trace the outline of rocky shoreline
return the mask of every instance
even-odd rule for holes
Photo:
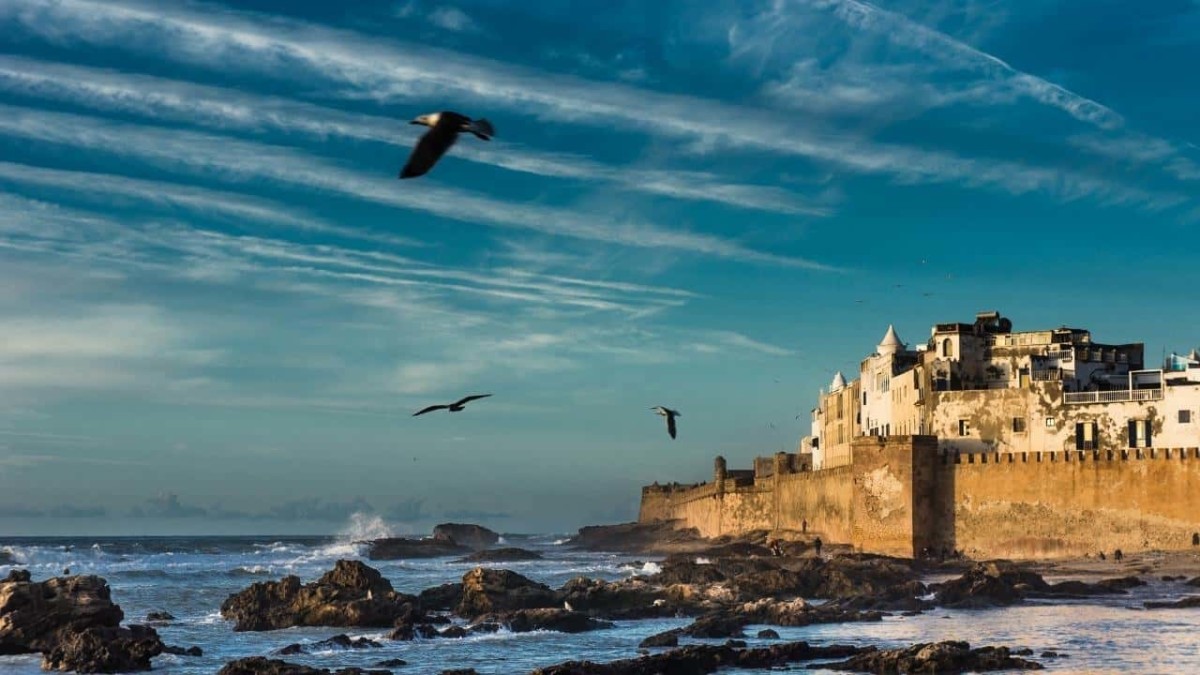
[[[547,675],[571,673],[707,673],[730,667],[766,668],[820,661],[821,668],[860,672],[976,672],[1042,668],[1031,650],[999,645],[975,647],[963,642],[924,643],[886,650],[868,645],[815,645],[799,641],[752,647],[743,642],[748,626],[784,626],[880,621],[889,616],[911,616],[939,608],[970,610],[1016,605],[1032,599],[1072,600],[1125,594],[1146,582],[1139,577],[1156,571],[1155,560],[1131,560],[1119,566],[1092,566],[1094,580],[1051,583],[1042,577],[1080,562],[1065,564],[914,560],[836,550],[821,556],[803,540],[768,548],[765,533],[707,541],[691,533],[665,533],[661,526],[626,525],[583,529],[567,546],[660,556],[652,573],[611,581],[578,576],[555,588],[495,563],[532,559],[520,549],[499,547],[500,537],[478,526],[453,525],[426,541],[470,551],[467,557],[487,563],[467,571],[458,582],[430,587],[414,595],[395,591],[390,581],[362,560],[344,559],[307,585],[297,575],[255,583],[227,597],[219,610],[234,632],[268,631],[299,626],[386,629],[389,641],[452,640],[502,630],[574,633],[608,630],[616,623],[667,617],[691,619],[686,626],[644,635],[638,657],[606,663],[571,661],[533,671]],[[39,582],[19,569],[0,582],[0,654],[42,653],[43,669],[82,672],[124,672],[148,670],[159,654],[198,655],[200,650],[166,646],[151,625],[121,625],[125,617],[103,578],[92,576],[56,577]],[[270,654],[251,655],[228,662],[220,673],[383,675],[406,665],[401,659],[381,660],[370,669],[348,668],[333,671],[292,664],[281,658],[326,649],[371,650],[383,646],[381,640],[335,635],[321,642],[291,644]],[[1200,565],[1176,559],[1171,579],[1200,586],[1194,572]],[[1146,609],[1200,606],[1198,595],[1174,603],[1145,602]],[[168,624],[174,617],[154,611],[146,623]],[[766,627],[756,634],[761,640],[778,639],[778,633]],[[725,640],[725,644],[697,643],[693,640]],[[946,580],[928,584],[930,574]]]

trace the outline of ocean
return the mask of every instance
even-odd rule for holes
[[[228,596],[254,583],[296,573],[306,584],[330,569],[338,558],[359,558],[376,568],[399,590],[413,594],[429,587],[458,580],[475,565],[446,558],[400,561],[368,561],[363,545],[341,536],[297,537],[241,536],[237,537],[122,537],[0,538],[0,547],[39,581],[69,568],[73,574],[96,574],[107,579],[128,623],[142,622],[149,611],[167,611],[178,620],[157,628],[166,644],[202,647],[203,657],[163,655],[154,659],[155,671],[175,675],[213,674],[233,658],[272,654],[288,644],[320,641],[340,633],[380,640],[382,648],[273,657],[320,667],[371,666],[385,659],[403,658],[409,665],[395,668],[396,673],[436,673],[449,668],[473,668],[482,674],[514,674],[571,659],[606,661],[637,656],[637,643],[651,634],[691,623],[687,618],[616,622],[615,628],[574,635],[546,632],[516,634],[505,632],[465,638],[391,642],[383,629],[298,628],[258,633],[237,633],[219,616],[219,606]],[[1189,587],[1144,576],[1149,584],[1126,595],[1101,597],[1080,601],[1032,601],[1011,608],[970,611],[935,610],[915,617],[890,617],[881,622],[775,628],[784,640],[806,640],[815,644],[870,644],[887,647],[950,639],[965,640],[976,646],[992,644],[1062,652],[1067,658],[1040,658],[1049,673],[1200,673],[1200,610],[1140,610],[1146,599],[1176,599],[1188,594]],[[578,575],[611,580],[657,571],[652,557],[578,551],[563,545],[567,535],[506,535],[506,544],[542,552],[544,560],[496,564],[557,588]],[[40,674],[40,656],[0,656],[0,672],[10,675]],[[747,629],[749,644],[771,644],[753,637],[760,626]],[[0,576],[6,575],[11,565],[0,565]]]

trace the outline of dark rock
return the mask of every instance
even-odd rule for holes
[[[460,562],[508,562],[538,560],[543,559],[542,555],[534,551],[510,547],[477,551],[460,559]]]
[[[498,632],[503,627],[499,623],[492,621],[486,621],[470,625],[469,631],[473,634],[489,634]]]
[[[698,543],[704,541],[696,528],[677,530],[670,522],[660,521],[651,523],[628,523],[606,526],[590,526],[581,528],[575,536],[568,540],[567,545],[593,551],[605,551],[635,553],[653,553],[668,552],[672,547],[682,543]]]
[[[1035,653],[1032,649],[1028,648],[1019,648],[1021,649],[1012,650],[1011,653],[1016,656],[1031,656]]]
[[[388,638],[392,640],[411,640],[418,636],[429,639],[438,635],[437,631],[431,624],[438,622],[444,622],[448,620],[439,621],[436,617],[430,616],[410,604],[404,607],[393,623],[394,627]]]
[[[744,635],[743,629],[749,622],[745,617],[721,612],[703,616],[697,619],[690,625],[682,629],[684,634],[699,638],[710,638],[739,637]]]
[[[1200,577],[1195,577],[1185,582],[1186,585],[1191,586],[1200,586]]]
[[[459,555],[469,552],[471,549],[451,541],[435,539],[384,538],[371,541],[368,553],[368,559],[376,560],[417,559]]]
[[[285,647],[278,652],[282,655],[290,655],[332,649],[341,649],[345,650],[356,649],[379,648],[383,646],[379,643],[364,637],[352,639],[343,633],[324,640],[308,644],[295,643]]]
[[[166,622],[175,621],[176,617],[167,612],[149,612],[146,617],[146,622]]]
[[[1143,604],[1148,609],[1192,608],[1200,607],[1200,596],[1187,596],[1177,601],[1148,601]]]
[[[481,568],[476,568],[463,575],[463,595],[456,612],[459,616],[472,619],[487,614],[523,609],[529,609],[561,606],[557,594],[548,587],[509,570],[496,570]]]
[[[434,540],[447,541],[476,550],[484,549],[497,544],[500,538],[499,534],[487,528],[474,524],[443,523],[435,526],[432,533]]]
[[[441,671],[440,675],[478,675],[477,671],[471,667],[466,669],[450,669]]]
[[[482,623],[493,623],[507,626],[512,632],[517,633],[544,630],[568,633],[578,633],[601,629],[611,628],[613,624],[609,622],[595,619],[584,613],[555,608],[538,608],[514,611],[485,617]]]
[[[724,644],[724,646],[732,648],[743,648],[747,647],[747,643],[743,640],[739,640],[729,639]]]
[[[466,628],[457,625],[453,625],[441,631],[437,636],[444,638],[463,638],[468,636],[469,632]]]
[[[1136,576],[1126,576],[1126,577],[1107,579],[1099,581],[1096,585],[1109,588],[1126,590],[1134,587],[1147,586],[1146,582]],[[1176,577],[1182,579],[1185,577]]]
[[[236,660],[228,663],[219,671],[217,675],[392,675],[390,670],[366,670],[358,668],[346,668],[335,671],[290,663],[280,660],[275,660],[260,656],[255,656]]]
[[[0,565],[6,565],[13,564],[14,560],[10,552],[6,550],[0,549]]]
[[[106,626],[96,626],[77,631],[62,631],[52,648],[43,653],[41,669],[49,671],[72,671],[80,673],[114,673],[151,670],[151,658],[161,654],[164,646],[155,630],[146,626],[133,625],[126,628]]]
[[[194,646],[186,648],[175,646],[163,646],[163,653],[184,656],[195,657],[199,657],[203,656],[203,652],[201,648],[197,646]]]
[[[839,607],[837,601],[815,606],[809,604],[800,598],[789,600],[776,600],[769,597],[758,601],[747,603],[734,607],[727,611],[734,613],[743,624],[755,623],[794,627],[820,624],[871,621],[881,621],[884,613],[877,611],[862,611]]]
[[[102,577],[86,575],[48,579],[43,582],[32,582],[28,570],[12,570],[4,582],[0,582],[0,654],[45,653],[51,650],[63,636],[80,633],[91,628],[117,629],[124,616],[122,610],[112,602],[110,588]]]
[[[682,631],[679,629],[672,629],[648,637],[639,643],[639,648],[666,647],[674,647],[678,646],[678,639]]]
[[[531,675],[657,675],[663,673],[683,675],[697,675],[711,673],[723,668],[768,669],[791,663],[827,658],[842,658],[860,653],[864,648],[839,645],[823,647],[813,647],[804,642],[792,642],[760,648],[741,649],[723,645],[693,645],[639,658],[603,663],[572,661],[535,670]]]
[[[458,606],[462,599],[462,591],[463,587],[461,583],[450,583],[426,589],[418,595],[418,605],[423,609],[433,611],[447,611],[452,610]]]
[[[559,591],[559,595],[575,610],[612,619],[635,619],[673,616],[678,612],[698,603],[694,601],[686,601],[677,594],[672,594],[641,577],[612,582],[577,577],[567,582]]]
[[[1023,601],[1030,590],[1047,591],[1051,587],[1038,574],[1022,570],[1013,564],[1004,562],[979,563],[961,577],[936,585],[936,604],[946,607],[967,609],[1011,605]]]
[[[378,662],[374,665],[379,668],[390,668],[403,666],[407,665],[407,661],[397,658],[389,659]]]
[[[408,612],[417,598],[395,592],[390,583],[375,570],[358,561],[340,560],[332,570],[313,583],[302,586],[298,577],[288,576],[277,582],[260,582],[228,598],[221,606],[221,616],[235,621],[234,631],[259,631],[302,626],[389,627]]]
[[[1042,658],[1068,658],[1067,654],[1057,652],[1052,650],[1046,650],[1041,655]]]
[[[780,635],[776,631],[772,629],[765,629],[758,632],[756,637],[760,639],[780,639]]]
[[[983,672],[1001,670],[1039,670],[1044,668],[1041,664],[1012,656],[1006,647],[987,647],[972,649],[967,642],[947,641],[937,643],[917,644],[907,648],[888,650],[871,650],[841,662],[817,664],[809,667],[814,668],[875,673],[948,673]]]

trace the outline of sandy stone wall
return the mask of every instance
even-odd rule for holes
[[[973,557],[1057,557],[1115,551],[1190,549],[1193,532],[1200,532],[1200,452],[1196,448],[1154,449],[1116,451],[1052,452],[991,456],[988,463],[947,464],[942,468],[940,482],[953,503],[953,545]]]
[[[957,549],[974,558],[1048,558],[1123,551],[1192,549],[1192,534],[1200,531],[1200,451],[1197,447],[1024,453],[942,453],[935,436],[867,437],[854,440],[852,465],[822,471],[775,475],[737,486],[732,479],[685,489],[643,492],[642,520],[673,519],[681,527],[695,527],[708,537],[760,529],[799,532],[807,520],[807,534],[871,552],[911,556],[928,548],[934,552]]]

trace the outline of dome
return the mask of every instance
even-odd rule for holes
[[[840,390],[846,386],[846,381],[841,371],[838,371],[833,378],[830,391],[832,392]]]
[[[893,325],[889,324],[887,331],[882,341],[877,347],[878,353],[882,355],[887,354],[892,354],[905,349],[905,345],[900,340],[894,329]]]

